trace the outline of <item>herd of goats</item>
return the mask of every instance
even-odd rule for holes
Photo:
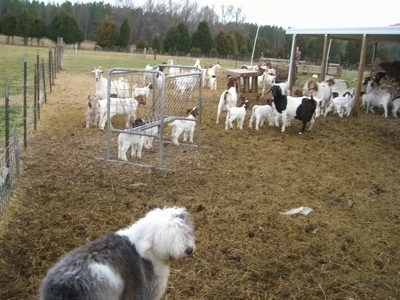
[[[316,78],[309,79],[303,86],[301,91],[297,90],[291,93],[287,81],[277,82],[275,69],[265,66],[245,67],[255,69],[258,73],[258,87],[262,89],[262,97],[267,87],[273,98],[264,105],[254,105],[250,108],[250,103],[245,98],[242,103],[238,103],[242,79],[232,76],[228,77],[227,84],[220,96],[217,108],[216,124],[218,124],[222,112],[226,112],[225,131],[233,127],[233,122],[237,121],[237,127],[242,130],[247,111],[251,110],[251,115],[248,126],[252,128],[255,121],[255,129],[259,130],[268,120],[268,126],[277,126],[283,133],[293,119],[301,120],[302,124],[299,134],[304,134],[308,122],[310,124],[307,130],[312,130],[316,118],[329,113],[337,113],[340,117],[350,116],[354,105],[355,89],[351,88],[346,80],[333,78],[328,78],[320,83]],[[92,70],[96,83],[96,93],[88,96],[86,112],[86,127],[97,127],[104,131],[108,115],[111,123],[111,118],[116,115],[126,115],[126,132],[119,133],[118,142],[118,159],[127,161],[126,152],[131,147],[131,156],[141,158],[142,148],[151,148],[153,140],[158,134],[158,126],[144,126],[146,121],[136,117],[136,111],[140,105],[145,105],[154,83],[147,83],[142,88],[135,85],[131,87],[128,81],[122,77],[115,79],[109,84],[109,79],[102,77],[103,70],[100,66]],[[397,114],[400,108],[400,83],[387,80],[385,72],[378,72],[374,76],[365,78],[362,86],[361,97],[361,106],[368,112],[375,113],[374,108],[379,107],[383,108],[385,119],[392,111],[392,116],[397,118]],[[174,89],[179,92],[190,90],[190,94],[198,83],[199,73],[202,78],[203,88],[217,89],[216,72],[222,68],[219,62],[202,68],[198,59],[192,68],[187,69],[186,73],[197,72],[197,76],[188,74],[174,78]],[[179,137],[183,132],[183,142],[193,143],[193,135],[199,113],[197,106],[187,110],[187,117],[174,120],[168,124],[172,129],[171,138],[173,144],[179,145]],[[165,71],[160,65],[155,68],[147,64],[145,74],[151,82],[156,82],[162,79],[153,71],[161,72]],[[169,70],[168,76],[182,75],[183,70],[171,60],[165,63]],[[109,94],[110,103],[107,104]]]

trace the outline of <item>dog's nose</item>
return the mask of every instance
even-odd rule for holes
[[[191,255],[193,252],[193,247],[187,247],[185,251],[185,252],[187,255]]]

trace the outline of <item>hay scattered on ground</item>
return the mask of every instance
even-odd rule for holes
[[[29,148],[22,153],[22,173],[12,201],[3,217],[0,229],[0,299],[36,299],[39,285],[47,269],[65,253],[88,241],[128,225],[154,207],[178,205],[187,207],[193,214],[196,222],[197,252],[186,265],[173,265],[165,299],[400,299],[399,269],[400,195],[398,182],[400,166],[400,133],[399,120],[360,112],[359,116],[341,119],[336,115],[318,118],[313,132],[298,136],[300,122],[295,120],[284,135],[273,127],[264,127],[258,132],[248,129],[248,113],[245,129],[224,131],[224,124],[215,125],[216,106],[225,81],[220,79],[218,93],[204,89],[204,105],[202,131],[203,142],[200,148],[166,145],[164,161],[177,168],[176,173],[105,162],[105,134],[96,129],[84,129],[84,109],[86,96],[93,88],[92,78],[67,72],[59,75],[55,87],[42,111],[38,130],[29,140]],[[310,215],[284,216],[280,212],[305,205],[314,208]],[[143,153],[145,159],[157,151],[156,141],[154,150]]]

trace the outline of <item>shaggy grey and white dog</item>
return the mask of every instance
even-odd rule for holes
[[[194,223],[190,213],[184,208],[176,207],[152,210],[145,216],[129,227],[120,230],[88,243],[68,253],[47,272],[40,288],[40,300],[112,300],[161,299],[166,289],[169,275],[169,264],[171,260],[183,261],[195,251]]]

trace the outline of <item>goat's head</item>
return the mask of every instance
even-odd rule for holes
[[[228,79],[227,85],[227,89],[228,89],[232,87],[236,87],[238,78],[234,76],[229,76]]]
[[[98,99],[96,95],[92,93],[90,94],[89,94],[87,99],[88,99],[89,102],[92,102],[97,100]]]
[[[241,105],[243,107],[247,110],[250,104],[250,102],[247,98]]]
[[[196,107],[194,107],[192,108],[188,110],[187,109],[187,114],[189,114],[196,118],[199,114],[199,109]]]
[[[269,88],[268,92],[271,92],[274,98],[274,99],[278,98],[282,96],[282,90],[280,86],[278,85],[272,85],[270,89]]]
[[[93,74],[96,81],[97,81],[101,78],[103,71],[101,68],[101,66],[97,67],[99,68],[94,67],[91,73]]]
[[[147,101],[146,95],[142,94],[140,94],[136,96],[135,95],[134,99],[137,100],[139,105],[146,105],[146,101]]]
[[[132,126],[132,128],[140,126],[145,124],[145,121],[143,119],[139,118],[137,118],[132,124],[131,128]]]

